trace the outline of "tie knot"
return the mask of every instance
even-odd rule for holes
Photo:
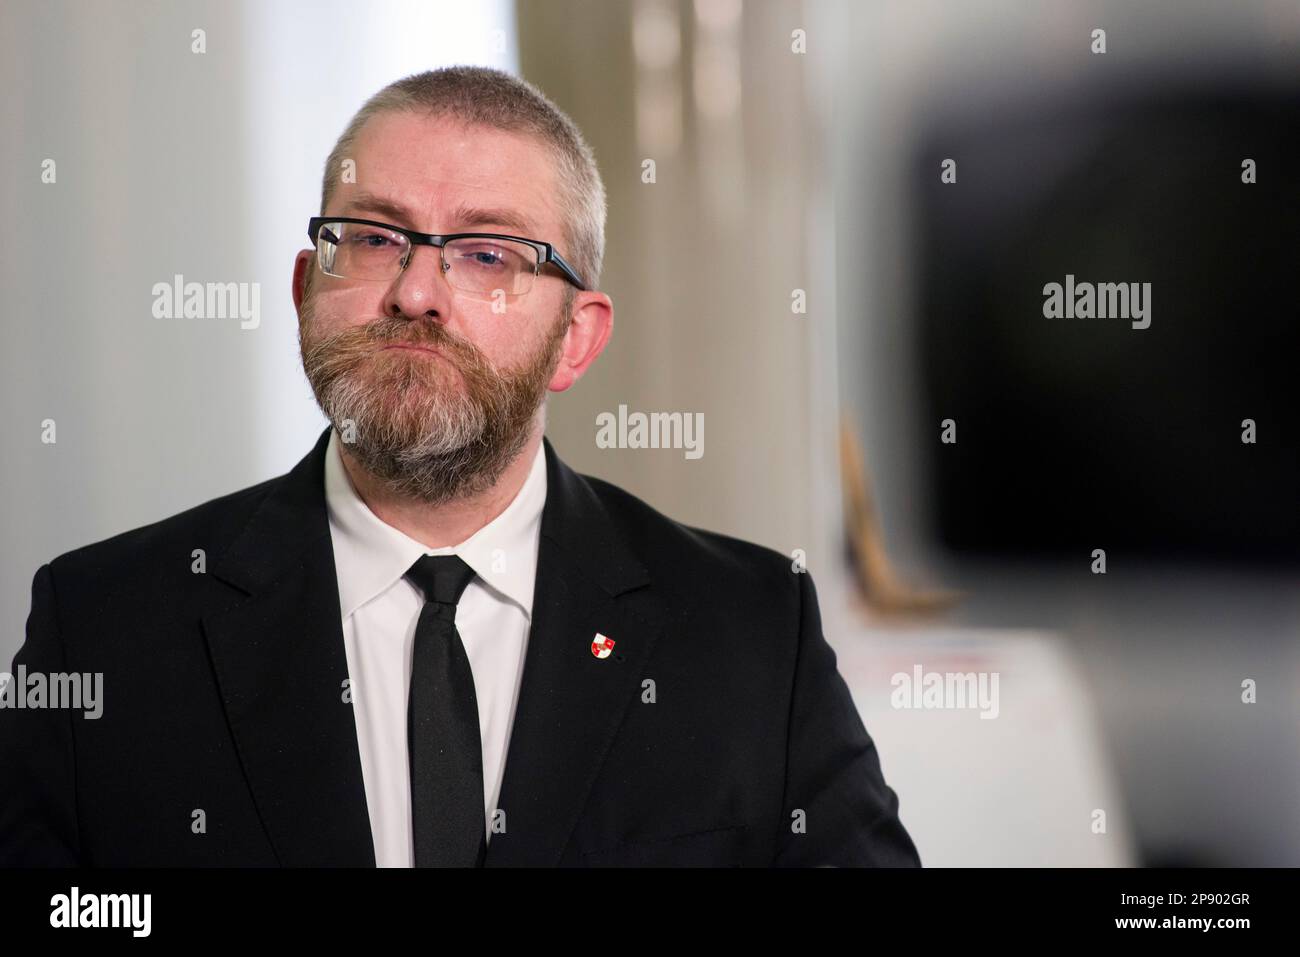
[[[476,573],[457,555],[423,555],[411,567],[405,575],[426,595],[424,600],[455,606],[466,588]]]

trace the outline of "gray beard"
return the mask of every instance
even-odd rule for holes
[[[352,458],[391,493],[432,506],[482,494],[492,487],[528,442],[535,411],[544,398],[544,392],[529,404],[511,403],[509,397],[499,392],[489,409],[465,396],[438,396],[435,403],[422,403],[424,430],[413,437],[396,426],[380,395],[354,378],[340,378],[333,383],[317,398]]]

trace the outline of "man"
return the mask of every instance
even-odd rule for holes
[[[102,714],[92,721],[69,709],[0,710],[0,860],[7,864],[356,866],[665,865],[919,865],[917,855],[821,628],[813,582],[775,551],[675,523],[616,486],[571,472],[543,436],[545,392],[569,389],[604,349],[612,330],[612,301],[596,288],[603,250],[605,195],[591,152],[573,122],[532,86],[497,71],[461,67],[409,77],[381,91],[355,116],[327,162],[321,207],[292,276],[305,371],[331,426],[291,473],[56,559],[36,572],[26,642],[14,661],[29,674],[103,674]]]

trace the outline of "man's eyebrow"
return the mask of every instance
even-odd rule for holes
[[[530,238],[535,229],[530,220],[515,210],[499,207],[492,208],[478,207],[463,203],[453,211],[448,231],[472,231],[485,226],[498,226]],[[365,191],[358,191],[345,205],[346,209],[367,211],[392,219],[398,224],[414,222],[410,210],[399,202]]]
[[[375,213],[400,222],[412,222],[409,210],[401,203],[365,191],[361,191],[354,194],[345,205],[345,210],[357,210]]]
[[[530,239],[534,228],[529,220],[517,211],[505,208],[483,208],[462,204],[453,211],[451,223],[451,228],[456,231],[466,231],[485,226],[498,226],[514,231]]]

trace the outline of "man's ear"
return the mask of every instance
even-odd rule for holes
[[[299,309],[305,294],[306,286],[314,261],[314,250],[300,250],[295,259],[292,283],[292,294],[295,308]]]
[[[565,391],[578,381],[603,350],[611,337],[613,328],[613,307],[611,298],[602,292],[589,291],[578,293],[571,308],[572,320],[565,335],[558,365],[548,385],[549,391],[560,392]]]

